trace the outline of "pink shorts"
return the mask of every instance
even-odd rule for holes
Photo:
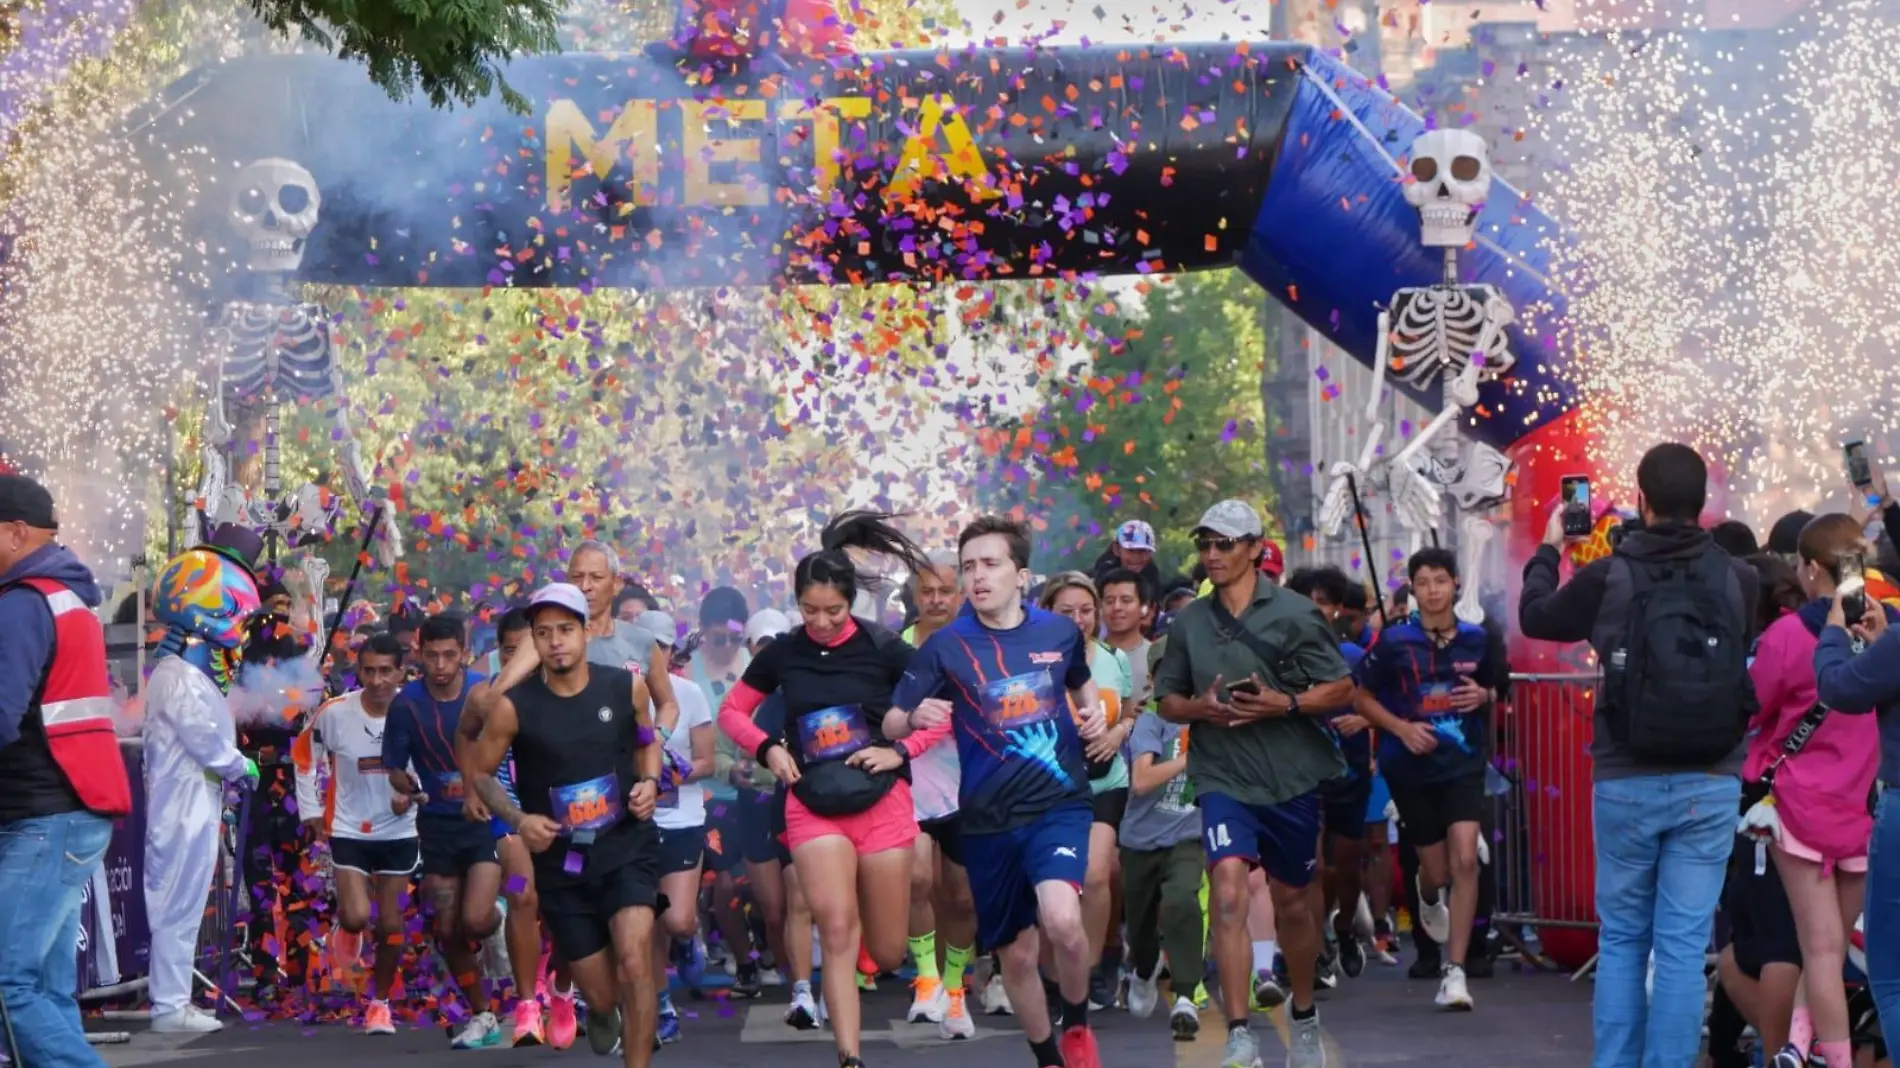
[[[1782,851],[1792,857],[1818,864],[1824,864],[1824,859],[1820,853],[1794,837],[1784,825],[1781,830],[1778,845]],[[1868,869],[1868,855],[1839,859],[1833,866],[1838,870],[1850,873],[1866,873]]]
[[[792,792],[786,796],[786,847],[795,851],[803,844],[826,836],[841,836],[850,841],[859,856],[910,847],[920,832],[915,817],[910,784],[900,778],[886,795],[865,811],[842,817],[825,817],[814,814]]]

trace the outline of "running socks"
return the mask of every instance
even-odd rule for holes
[[[961,989],[964,984],[964,977],[974,953],[974,947],[959,947],[951,945],[945,948],[942,972],[942,980],[945,987],[952,990]]]
[[[1245,1018],[1228,1021],[1228,1030],[1230,1034],[1237,1032],[1243,1032],[1247,1031],[1249,1027],[1249,1021]]]
[[[1083,1001],[1076,1003],[1070,1003],[1065,1000],[1062,1005],[1062,1018],[1061,1025],[1064,1030],[1075,1027],[1086,1027],[1088,1023],[1088,1004],[1085,996]]]
[[[1316,1005],[1310,1005],[1304,1010],[1291,1006],[1289,1010],[1291,1019],[1296,1020],[1307,1020],[1316,1017],[1317,1013],[1317,1009]]]
[[[1040,1042],[1030,1040],[1029,1045],[1037,1060],[1038,1068],[1066,1068],[1065,1062],[1059,1050],[1057,1039],[1053,1031],[1050,1036]]]
[[[1275,957],[1278,951],[1277,941],[1272,939],[1261,941],[1252,942],[1253,969],[1256,973],[1267,972],[1271,971]]]
[[[938,980],[940,976],[936,953],[936,934],[933,930],[908,938],[908,947],[919,979]]]

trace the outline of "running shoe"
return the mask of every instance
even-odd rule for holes
[[[965,1000],[965,990],[960,988],[946,990],[945,1010],[939,1025],[939,1036],[945,1040],[960,1040],[973,1038],[975,1033],[974,1023],[969,1014]]]
[[[1427,936],[1442,946],[1449,941],[1451,918],[1448,900],[1449,893],[1447,888],[1439,887],[1436,902],[1428,903],[1421,884],[1415,876],[1415,882],[1420,904],[1419,922]]]
[[[1091,1011],[1104,1011],[1114,1006],[1116,1002],[1113,982],[1107,970],[1098,964],[1091,971],[1088,998],[1088,1005]]]
[[[1315,980],[1317,989],[1330,991],[1336,989],[1339,983],[1338,969],[1332,954],[1323,954],[1316,963]]]
[[[670,997],[662,996],[657,1020],[656,1039],[659,1044],[671,1044],[680,1041],[682,1037],[680,1018],[676,1009],[672,1004]]]
[[[759,966],[751,961],[739,966],[733,983],[728,992],[731,998],[751,999],[759,997],[762,992],[761,972]]]
[[[829,1027],[829,1017],[826,999],[821,991],[817,1001],[817,1011],[816,1015],[818,1023],[822,1026]]]
[[[586,1014],[586,1032],[591,1050],[598,1056],[610,1056],[620,1049],[622,1025],[620,1013],[617,1007],[604,1012],[597,1012],[589,1005]]]
[[[1465,972],[1461,966],[1454,964],[1446,964],[1441,973],[1441,981],[1435,1000],[1437,1006],[1444,1009],[1460,1011],[1470,1011],[1475,1007],[1467,988]]]
[[[698,937],[683,941],[675,939],[671,941],[670,958],[680,981],[687,989],[698,990],[703,983],[706,965],[705,950]]]
[[[819,1026],[818,1011],[810,990],[809,984],[801,981],[795,984],[791,1003],[784,1015],[785,1023],[798,1030],[805,1031],[816,1030]]]
[[[1253,999],[1255,1007],[1260,1010],[1269,1010],[1283,1003],[1286,999],[1286,992],[1280,983],[1276,981],[1270,972],[1262,971],[1256,973],[1253,983]]]
[[[1803,1056],[1798,1047],[1790,1043],[1777,1052],[1768,1063],[1768,1068],[1807,1068],[1812,1062],[1807,1058]]]
[[[877,974],[858,971],[856,977],[858,989],[864,992],[875,992],[878,988]]]
[[[571,1047],[577,1038],[578,1020],[574,995],[571,989],[566,995],[550,990],[546,1035],[549,1045],[555,1050],[565,1050]]]
[[[1392,932],[1387,931],[1380,933],[1376,933],[1373,940],[1374,956],[1381,966],[1396,966],[1399,962],[1398,951],[1399,947],[1397,936]]]
[[[986,1015],[997,1016],[1013,1016],[1009,995],[1000,974],[995,974],[989,979],[982,996],[982,1007]]]
[[[192,1005],[187,1005],[183,1009],[164,1013],[154,1013],[150,1018],[150,1030],[156,1033],[189,1034],[202,1034],[215,1033],[223,1029],[223,1023],[214,1016]]]
[[[1325,1068],[1326,1062],[1321,1029],[1317,1012],[1305,1019],[1290,1019],[1289,1050],[1286,1062],[1287,1068]]]
[[[912,981],[914,998],[905,1018],[911,1023],[941,1023],[945,1017],[948,999],[947,991],[940,979],[920,977]]]
[[[786,981],[782,974],[774,967],[758,967],[756,981],[759,986],[774,988],[786,985]]]
[[[1243,1027],[1237,1027],[1229,1031],[1221,1068],[1263,1068],[1259,1053],[1258,1042],[1251,1030]]]
[[[363,1029],[365,1035],[392,1035],[396,1033],[390,1008],[386,1000],[374,1000],[368,1003],[364,1016]]]
[[[1102,1068],[1097,1039],[1091,1028],[1084,1024],[1066,1027],[1060,1036],[1059,1047],[1066,1068]]]
[[[1138,1019],[1146,1019],[1152,1015],[1159,1003],[1158,976],[1143,978],[1136,969],[1130,968],[1127,1001],[1127,1007],[1130,1014]]]
[[[1199,1013],[1193,1001],[1185,997],[1176,997],[1169,1019],[1171,1031],[1176,1042],[1193,1042],[1197,1037],[1200,1024]]]
[[[1348,978],[1357,978],[1364,973],[1367,963],[1367,958],[1364,947],[1357,936],[1350,933],[1339,942],[1337,958],[1339,967]]]
[[[502,1043],[502,1031],[498,1020],[492,1011],[475,1014],[465,1026],[452,1038],[452,1048],[460,1050],[494,1048]]]
[[[542,1009],[538,1001],[529,998],[521,1001],[516,1005],[513,1018],[513,1046],[517,1048],[542,1045],[545,1040]]]

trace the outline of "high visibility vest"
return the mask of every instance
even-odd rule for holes
[[[39,715],[52,757],[86,809],[113,818],[130,813],[132,807],[130,783],[116,737],[102,623],[81,598],[64,584],[47,577],[29,577],[11,585],[35,590],[43,597],[55,621],[55,638],[52,656],[27,715]]]

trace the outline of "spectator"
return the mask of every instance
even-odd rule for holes
[[[1109,550],[1096,560],[1091,577],[1099,585],[1103,576],[1113,569],[1122,568],[1140,574],[1152,590],[1160,587],[1160,574],[1154,560],[1157,541],[1151,524],[1141,520],[1130,520],[1121,525]]]
[[[1280,582],[1285,572],[1284,556],[1279,543],[1266,539],[1262,544],[1257,564],[1259,570],[1276,583]]]
[[[1706,989],[1704,963],[1714,909],[1721,893],[1739,800],[1742,732],[1754,701],[1746,676],[1746,650],[1759,599],[1755,570],[1721,552],[1698,522],[1706,498],[1707,468],[1700,456],[1682,444],[1661,444],[1646,452],[1636,471],[1644,529],[1629,533],[1611,556],[1591,562],[1559,588],[1560,551],[1565,542],[1561,508],[1552,509],[1543,543],[1525,567],[1519,605],[1520,627],[1527,637],[1560,642],[1590,641],[1611,675],[1599,691],[1592,741],[1599,959],[1593,1018],[1596,1068],[1680,1068],[1697,1058]],[[1645,996],[1645,970],[1653,950],[1654,990]]]
[[[0,643],[0,994],[18,1047],[13,1053],[32,1068],[73,1068],[104,1065],[87,1043],[77,1007],[77,952],[82,892],[100,866],[110,840],[113,819],[131,811],[130,786],[114,732],[103,630],[94,612],[103,597],[87,567],[54,539],[58,529],[52,498],[45,488],[25,476],[0,475],[0,634],[7,636]]]
[[[1710,532],[1711,537],[1717,546],[1736,559],[1744,559],[1759,552],[1760,547],[1752,530],[1747,524],[1737,520],[1728,520],[1716,525]]]
[[[1798,545],[1801,532],[1814,517],[1812,513],[1804,510],[1796,510],[1781,517],[1773,524],[1765,551],[1775,554],[1794,567],[1800,566]]]

